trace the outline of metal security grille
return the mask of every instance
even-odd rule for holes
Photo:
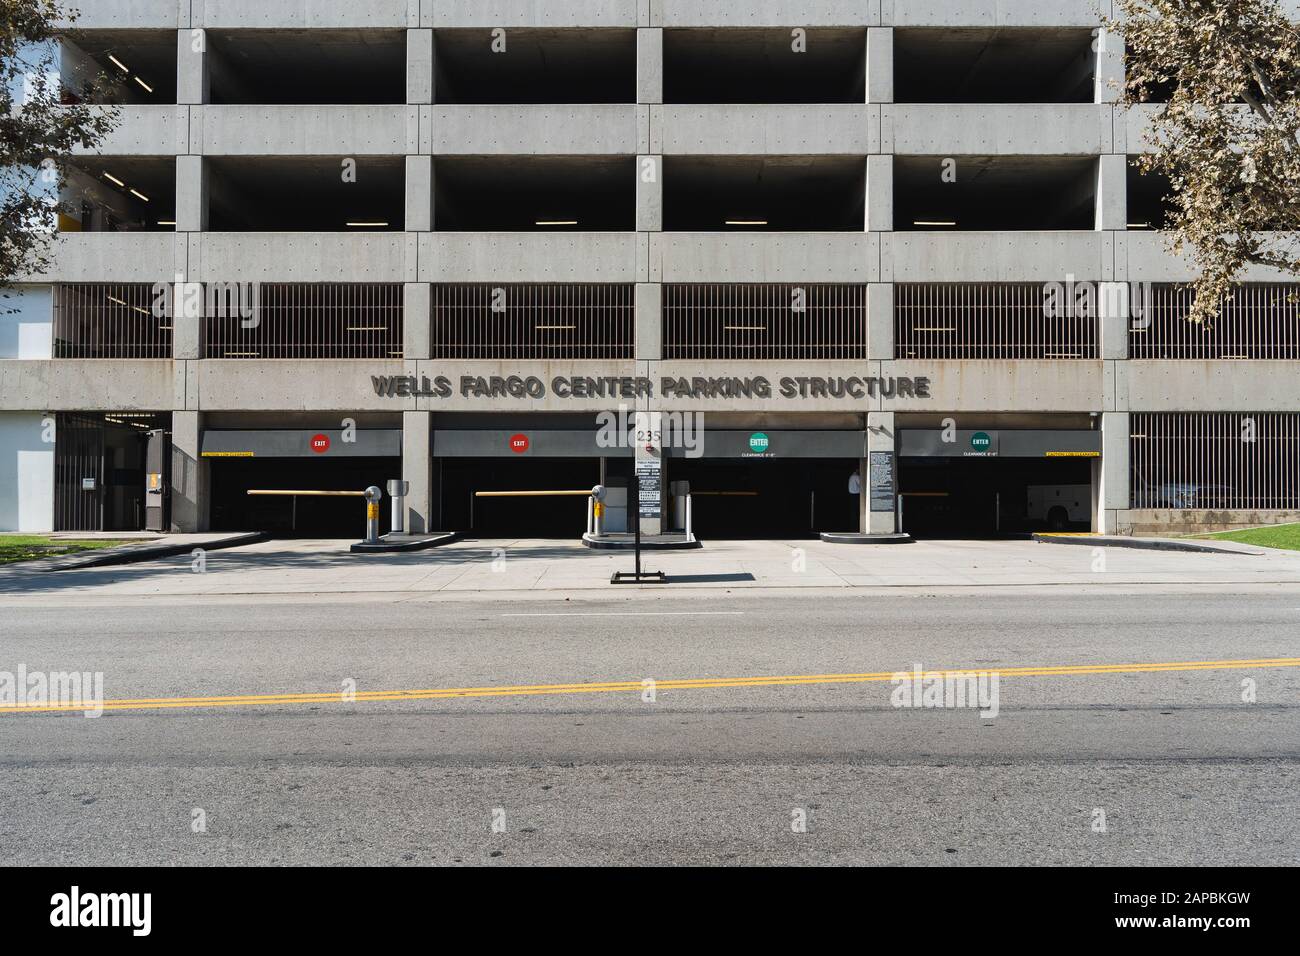
[[[433,358],[508,359],[629,359],[633,357],[634,303],[633,286],[624,284],[443,284],[432,288],[432,354]]]
[[[865,359],[867,328],[865,285],[794,284],[668,284],[663,287],[663,346],[666,359]]]
[[[1300,359],[1300,284],[1249,284],[1238,287],[1221,301],[1218,320],[1196,324],[1187,319],[1195,297],[1190,287],[1170,284],[1158,284],[1145,287],[1135,287],[1134,305],[1139,306],[1129,324],[1129,356],[1136,359]]]
[[[60,413],[56,417],[56,434],[54,468],[54,494],[55,504],[54,527],[55,531],[104,531],[105,461],[105,432],[103,419]],[[93,487],[83,487],[83,480],[89,480]]]
[[[1300,509],[1300,413],[1132,413],[1131,418],[1131,506],[1142,509]]]
[[[166,309],[166,298],[161,294],[155,296],[154,287],[148,284],[65,284],[54,287],[54,358],[86,359],[111,358],[169,358],[172,350],[173,324]]]
[[[209,285],[205,287],[206,353],[208,358],[324,359],[400,358],[403,354],[403,287],[399,284],[266,284]]]
[[[1046,285],[1042,283],[1003,283],[995,284],[900,284],[895,286],[895,353],[898,358],[948,359],[1089,359],[1098,357],[1098,324],[1095,307],[1090,315],[1079,315],[1080,309],[1066,306],[1068,295],[1052,301],[1061,305],[1050,309]]]

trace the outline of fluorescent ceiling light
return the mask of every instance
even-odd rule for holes
[[[223,353],[224,357],[259,357],[261,353],[253,351],[239,352],[241,351],[228,351]]]
[[[145,202],[150,202],[149,198],[137,190],[132,187],[129,191],[134,195]]]
[[[358,326],[356,327],[347,327],[345,331],[354,332],[383,331],[387,331],[387,326]]]
[[[173,220],[159,220],[156,225],[163,226],[175,226],[176,222]]]
[[[576,225],[578,224],[577,220],[538,220],[534,222],[536,226],[561,226]]]
[[[725,325],[723,330],[748,331],[767,331],[767,325]]]
[[[955,327],[915,327],[912,331],[919,332],[952,332],[956,330]]]
[[[112,295],[105,296],[111,302],[124,306],[129,305],[125,301]]]
[[[575,330],[577,325],[538,325],[534,327],[537,330]]]
[[[724,225],[751,226],[764,226],[768,225],[768,220],[725,220]]]
[[[386,227],[390,224],[385,221],[350,221],[345,224],[349,227]]]
[[[122,70],[123,72],[130,73],[130,71],[128,67],[114,56],[109,53],[108,59]]]
[[[134,77],[134,81],[148,92],[152,93],[154,92],[153,88],[143,81],[139,76]]]
[[[951,226],[957,226],[955,221],[923,221],[913,221],[913,226],[953,227]]]
[[[1081,357],[1081,353],[1077,352],[1048,352],[1044,354],[1044,358],[1055,359],[1076,358]]]
[[[125,188],[125,183],[105,170],[102,174],[102,176],[120,187]]]
[[[1127,223],[1127,228],[1132,229],[1150,229],[1151,227],[1150,223]]]

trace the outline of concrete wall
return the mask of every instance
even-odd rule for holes
[[[37,412],[0,412],[0,531],[42,533],[51,531],[54,511],[54,443],[42,440],[53,431],[45,423],[47,415]]]
[[[53,313],[53,289],[48,286],[26,286],[0,291],[0,360],[23,359],[50,359],[52,355]]]

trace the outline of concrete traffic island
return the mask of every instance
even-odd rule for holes
[[[909,534],[904,532],[894,533],[829,532],[822,532],[819,536],[822,541],[830,543],[865,545],[887,545],[913,543],[915,539]]]
[[[670,533],[666,534],[641,534],[641,550],[658,551],[696,549],[702,547],[701,541],[693,537],[688,537],[683,533]],[[585,547],[598,550],[609,550],[632,551],[635,547],[635,535],[629,532],[601,534],[583,533],[582,542]]]
[[[1259,556],[1268,553],[1249,546],[1231,543],[1212,545],[1175,539],[1145,538],[1117,535],[1106,535],[1086,533],[1033,533],[1033,540],[1044,543],[1098,547],[1111,547],[1178,552]]]
[[[445,532],[440,531],[421,534],[389,533],[382,536],[374,543],[360,542],[350,545],[350,553],[395,553],[416,551],[440,546],[456,540],[459,536],[457,532]]]

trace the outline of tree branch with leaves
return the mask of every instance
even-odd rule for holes
[[[77,16],[75,11],[63,9],[56,0],[0,0],[0,289],[21,275],[44,270],[49,264],[59,213],[69,211],[59,198],[65,182],[63,161],[75,149],[92,150],[117,123],[117,111],[111,106],[93,104],[106,98],[107,85],[103,77],[85,79],[78,88],[60,68],[57,44],[60,31]]]
[[[1191,320],[1204,322],[1216,320],[1223,297],[1230,293],[1245,268],[1254,265],[1300,274],[1300,255],[1293,234],[1300,230],[1300,31],[1275,0],[1115,0],[1118,17],[1107,24],[1125,42],[1125,78],[1121,102],[1130,107],[1168,96],[1154,113],[1147,137],[1147,149],[1136,162],[1143,173],[1163,174],[1170,181],[1168,228],[1174,253],[1189,255],[1198,269]]]

